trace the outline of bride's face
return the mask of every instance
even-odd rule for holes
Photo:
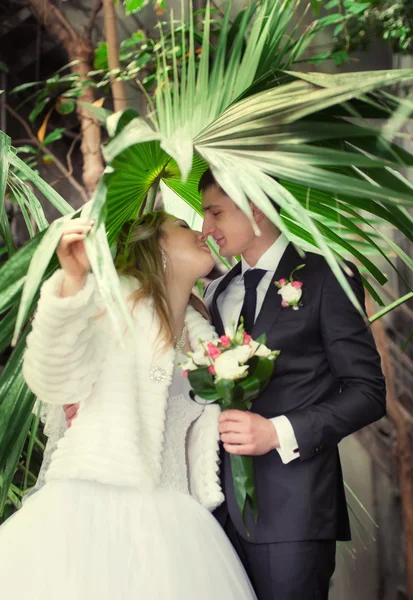
[[[169,267],[171,273],[179,273],[184,274],[195,282],[198,279],[207,276],[214,267],[214,261],[208,246],[202,238],[202,233],[191,229],[185,221],[169,215],[168,216],[163,226],[164,237],[162,238],[161,245],[167,256],[167,271]]]

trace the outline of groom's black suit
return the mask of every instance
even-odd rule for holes
[[[350,540],[350,530],[340,462],[337,444],[346,436],[383,417],[385,413],[385,383],[373,338],[363,318],[351,303],[322,256],[309,253],[302,259],[291,243],[287,248],[279,264],[251,333],[254,338],[266,332],[268,347],[280,350],[271,384],[254,403],[252,411],[266,418],[286,415],[291,422],[298,444],[300,457],[285,465],[276,451],[254,458],[255,477],[260,516],[256,524],[251,514],[247,515],[248,537],[235,498],[228,453],[224,453],[222,474],[226,503],[216,513],[238,550],[261,600],[317,600],[327,598],[328,581],[334,567],[334,540]],[[278,289],[272,282],[288,277],[297,266],[304,263],[305,267],[297,273],[297,279],[303,282],[303,303],[298,311],[282,307]],[[241,271],[240,263],[216,283],[211,283],[210,307],[213,323],[219,334],[225,333],[216,299]],[[350,266],[355,275],[348,280],[361,305],[364,306],[364,289],[356,267]]]

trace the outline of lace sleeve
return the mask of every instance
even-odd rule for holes
[[[44,432],[48,439],[45,449],[42,463],[38,478],[34,487],[28,492],[24,498],[23,503],[33,494],[44,486],[46,474],[51,462],[52,455],[56,447],[58,442],[63,436],[67,429],[65,414],[62,406],[43,403],[37,400],[33,410],[34,413],[37,413],[40,407],[40,419],[44,425]]]

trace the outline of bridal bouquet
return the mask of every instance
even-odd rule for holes
[[[254,341],[244,330],[242,321],[237,330],[226,329],[225,335],[210,341],[201,341],[195,351],[188,353],[186,362],[181,365],[191,385],[191,399],[197,397],[209,402],[218,404],[223,409],[250,410],[253,402],[268,384],[273,372],[275,360],[279,354],[278,350],[272,351],[266,347],[266,337],[265,333]],[[249,504],[257,521],[258,509],[255,490],[252,456],[230,455],[234,487],[237,503],[245,520],[246,509]]]

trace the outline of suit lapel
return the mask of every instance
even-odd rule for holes
[[[272,279],[260,312],[256,320],[251,336],[255,339],[264,333],[269,331],[278,318],[282,310],[281,301],[281,297],[278,293],[279,290],[274,282],[282,278],[288,278],[294,269],[305,261],[298,253],[291,242],[287,247],[281,259]]]
[[[223,335],[225,332],[225,328],[218,308],[217,301],[218,297],[224,292],[233,278],[240,274],[242,269],[241,262],[240,262],[223,277],[219,283],[215,291],[210,308],[212,322],[219,336]]]

